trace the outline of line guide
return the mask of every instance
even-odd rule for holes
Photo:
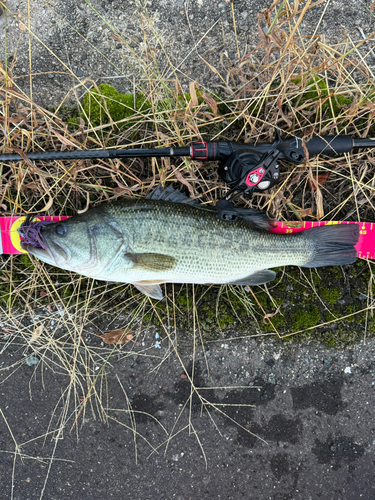
[[[360,224],[360,233],[359,240],[356,246],[358,258],[369,259],[375,259],[375,223],[369,222],[325,221],[306,221],[302,222],[277,222],[275,227],[269,231],[281,234],[293,234],[316,227],[327,225],[356,224]],[[0,217],[0,254],[19,254],[28,253],[21,246],[22,237],[18,234],[18,229],[27,217],[21,217],[15,216],[13,217]],[[35,220],[43,220],[57,222],[70,218],[66,216],[37,216]]]

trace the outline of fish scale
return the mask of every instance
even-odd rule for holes
[[[164,273],[165,278],[176,282],[219,283],[232,281],[248,275],[256,270],[290,264],[293,257],[293,265],[303,265],[311,259],[314,249],[310,239],[303,237],[273,235],[267,232],[252,228],[250,224],[240,220],[234,223],[228,223],[220,220],[215,212],[207,211],[185,205],[151,200],[145,203],[141,201],[133,205],[124,202],[114,205],[108,205],[103,211],[116,220],[118,226],[125,234],[129,234],[129,246],[134,253],[148,252],[165,254],[174,256],[177,261],[176,268]],[[144,279],[157,279],[157,275],[148,271],[133,269],[128,276],[133,280]],[[146,212],[142,205],[146,205]]]

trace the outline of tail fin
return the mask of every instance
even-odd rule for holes
[[[357,252],[355,248],[359,238],[359,224],[347,224],[345,225],[330,225],[314,228],[306,232],[306,236],[313,241],[315,250],[312,260],[302,267],[310,268],[325,266],[350,264],[354,263],[357,257]]]

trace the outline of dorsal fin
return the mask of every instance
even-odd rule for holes
[[[170,185],[166,188],[164,188],[159,184],[156,188],[147,195],[146,199],[161,200],[176,203],[181,203],[188,204],[196,206],[200,206],[199,202],[195,200],[191,199],[184,194],[178,190],[174,189],[172,185]]]
[[[201,209],[216,212],[217,210],[214,206],[206,205],[202,205],[196,200],[191,199],[178,190],[174,189],[172,185],[170,185],[166,188],[164,188],[159,184],[156,188],[147,195],[146,199],[157,200],[161,200],[176,203],[180,203],[192,205]],[[266,230],[270,229],[272,226],[272,222],[268,217],[265,211],[253,209],[234,207],[241,219],[247,222],[256,228]]]
[[[246,208],[241,208],[235,207],[239,217],[243,220],[250,223],[255,227],[259,229],[268,230],[272,228],[275,224],[267,215],[266,211],[254,209]]]

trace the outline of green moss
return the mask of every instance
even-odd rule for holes
[[[106,84],[101,84],[98,89],[94,89],[87,92],[82,101],[82,111],[80,116],[85,120],[89,119],[90,124],[94,127],[107,124],[111,121],[118,122],[125,119],[124,124],[117,124],[118,127],[128,127],[135,124],[138,119],[141,122],[144,116],[150,112],[151,107],[151,103],[143,94],[138,94],[136,98],[136,109],[134,109],[134,95],[131,93],[125,94],[118,92],[113,86]],[[164,117],[166,121],[170,121],[171,116],[171,112],[182,111],[181,119],[186,116],[184,112],[191,99],[190,94],[186,93],[185,94],[171,97],[167,97],[155,104],[155,111],[158,115],[159,120]],[[218,103],[217,112],[218,115],[231,115],[231,119],[235,120],[238,113],[233,113],[227,104],[221,102],[216,96],[210,96]],[[221,125],[210,124],[206,127],[204,123],[200,127],[201,132],[207,133],[209,129],[213,133],[218,134],[221,130]],[[77,128],[79,124],[78,114],[68,118],[69,125],[73,128]],[[258,111],[257,102],[249,107],[250,113]],[[206,103],[197,91],[198,101],[198,106]],[[208,111],[213,112],[208,104]]]
[[[315,100],[328,97],[329,93],[326,81],[322,78],[318,76],[315,76],[308,81],[306,86],[304,89],[303,97],[303,101],[311,100],[315,101]]]
[[[328,338],[330,339],[326,339],[325,342],[324,342],[327,348],[333,348],[336,344],[336,339],[334,338]]]
[[[12,289],[10,284],[2,284],[0,288],[0,305],[8,307],[12,307],[16,302],[17,297],[15,293],[12,293]]]
[[[263,291],[256,293],[256,298],[260,306],[264,308],[267,308],[270,304],[269,296]]]
[[[337,320],[340,316],[340,312],[337,310],[333,311],[329,311],[327,309],[324,313],[324,317],[326,322],[329,322]]]
[[[326,268],[318,273],[304,273],[309,281],[314,277],[314,291],[297,268],[287,268],[287,272],[280,281],[268,286],[269,295],[260,286],[252,289],[261,307],[257,303],[251,294],[238,287],[213,287],[209,289],[200,285],[194,286],[197,322],[204,339],[209,340],[223,335],[227,329],[231,329],[230,335],[236,334],[241,335],[252,335],[260,329],[265,332],[277,332],[284,337],[280,342],[299,342],[309,339],[313,339],[331,347],[351,344],[363,338],[366,318],[366,313],[354,314],[365,307],[365,303],[358,299],[359,291],[366,290],[370,276],[368,265],[360,261],[345,270],[346,276],[336,272],[337,268]],[[148,306],[140,317],[144,325],[165,325],[175,321],[174,325],[180,332],[191,333],[193,329],[193,288],[185,285],[175,286],[176,309],[168,302],[154,302],[154,309]],[[70,304],[74,296],[74,305],[87,304],[87,300],[92,284],[90,279],[81,278],[80,287],[72,284],[70,274],[58,269],[50,267],[49,274],[57,289],[59,300]],[[94,309],[104,301],[111,304],[111,315],[120,310],[122,314],[133,314],[135,296],[138,304],[138,292],[126,286],[113,286],[97,298],[90,295],[90,308]],[[30,272],[28,256],[20,256],[14,260],[12,283],[0,284],[0,300],[3,306],[15,305],[18,293],[14,292],[18,282],[24,279],[25,273]],[[37,292],[33,298],[28,294],[27,299],[39,306],[51,299],[41,298]],[[375,322],[368,317],[367,336],[375,335]],[[269,318],[269,323],[264,323],[264,315],[276,313],[278,307],[280,312]],[[345,303],[338,303],[336,299],[341,296],[345,297]],[[323,302],[330,304],[329,312]],[[348,281],[350,285],[350,299],[348,295]],[[352,317],[340,319],[351,313]],[[301,330],[299,334],[287,335]],[[172,289],[167,290],[169,297]],[[330,307],[335,299],[336,303]]]
[[[62,289],[60,291],[61,297],[64,298],[68,298],[72,296],[73,292],[73,286],[69,285],[62,287]]]
[[[345,309],[346,315],[354,315],[347,318],[346,317],[346,321],[350,322],[354,322],[358,324],[356,325],[364,324],[364,323],[366,319],[366,312],[358,313],[356,313],[362,309],[363,309],[364,304],[348,304]]]
[[[341,298],[343,291],[339,288],[328,286],[326,287],[322,285],[323,286],[319,287],[318,294],[325,302],[329,302],[330,304],[334,304]]]
[[[223,329],[227,328],[235,323],[235,321],[234,317],[228,314],[223,314],[225,315],[220,315],[218,318],[218,323],[221,329]]]
[[[177,305],[182,311],[186,312],[190,309],[191,305],[191,298],[189,298],[188,294],[186,291],[179,294],[176,301]]]
[[[97,126],[109,123],[111,120],[115,122],[137,115],[145,114],[151,108],[151,103],[142,95],[138,95],[136,99],[136,109],[134,109],[134,98],[133,94],[123,94],[119,92],[113,87],[107,84],[101,84],[98,88],[87,92],[82,101],[83,112],[81,116],[84,120],[88,118],[92,126]],[[136,122],[132,120],[125,122],[126,126],[132,125]]]
[[[339,346],[351,344],[355,342],[364,335],[366,320],[366,312],[354,314],[366,307],[366,302],[359,300],[360,294],[367,290],[369,280],[371,276],[367,263],[359,260],[344,271],[338,267],[326,267],[318,272],[303,270],[303,274],[298,268],[288,267],[282,280],[278,282],[276,286],[268,286],[270,296],[260,289],[253,289],[259,304],[254,303],[254,308],[258,323],[262,330],[266,332],[277,332],[283,337],[282,342],[286,342],[284,336],[302,330],[298,335],[289,335],[287,341],[298,342],[312,338],[329,346]],[[375,333],[375,325],[371,318],[367,318],[367,336]],[[278,305],[281,310],[275,315],[269,318],[269,322],[265,324],[263,320],[265,314],[274,314]],[[328,311],[325,303],[330,307]],[[341,297],[346,300],[341,302]]]
[[[347,272],[347,278],[350,282],[350,306],[337,304],[338,300],[347,293],[347,285],[340,267],[326,268],[318,273],[303,271],[315,288],[304,280],[298,268],[289,267],[283,279],[276,284],[272,284],[267,288],[273,299],[259,287],[251,289],[257,298],[258,304],[250,294],[246,294],[238,287],[229,287],[221,289],[214,287],[207,292],[207,287],[195,287],[195,304],[199,323],[203,330],[203,338],[210,339],[222,334],[218,326],[223,330],[234,326],[243,334],[252,334],[260,329],[267,332],[276,330],[283,335],[301,330],[311,329],[300,334],[286,336],[283,341],[300,342],[307,339],[315,339],[329,346],[351,343],[362,337],[365,314],[355,315],[347,320],[340,321],[340,317],[354,313],[365,305],[357,300],[359,290],[367,290],[369,275],[368,265],[360,261]],[[93,126],[107,124],[111,119],[116,122],[126,119],[124,127],[145,119],[141,114],[150,113],[151,103],[142,95],[138,96],[134,111],[133,94],[122,94],[109,85],[100,85],[99,90],[94,89],[84,96],[82,117],[86,120],[88,116]],[[300,97],[294,101],[297,105],[308,104],[305,111],[316,110],[329,118],[338,113],[352,102],[350,97],[334,94],[322,77],[315,76],[303,84],[300,78],[297,83],[301,83]],[[176,313],[176,327],[182,331],[191,332],[193,312],[192,287],[175,287],[176,310],[167,309],[164,302],[153,303],[163,324],[170,323]],[[78,304],[87,299],[87,293],[90,286],[89,280],[81,280],[79,292],[71,283],[71,277],[54,268],[48,268],[52,281],[60,281],[58,292],[63,299],[69,300],[73,294],[79,294]],[[133,289],[112,289],[103,295],[102,301],[111,300],[111,309],[116,304],[123,314],[132,313],[134,302],[129,302],[130,306],[123,306],[123,294],[130,300],[139,294]],[[184,110],[191,97],[188,93],[177,97],[169,97],[155,105],[160,117],[164,111],[168,120],[171,110]],[[22,273],[28,272],[33,265],[27,255],[19,257],[20,264],[12,280],[22,281]],[[240,114],[237,108],[234,112],[230,105],[220,102],[217,111],[234,121]],[[7,304],[16,299],[9,285],[0,285],[0,299]],[[143,322],[157,325],[161,323],[153,309],[145,309],[146,313],[142,317]],[[263,112],[256,100],[246,104],[246,114],[257,115]],[[78,114],[72,110],[66,116],[71,126],[79,126]],[[313,328],[324,322],[338,323],[332,331],[327,327]],[[263,320],[265,315],[274,314],[279,305],[281,310],[265,324]],[[336,304],[329,312],[319,298],[327,304]],[[375,333],[375,325],[373,321],[369,326],[368,332]],[[95,308],[95,297],[90,298],[90,307]],[[242,127],[245,121],[241,118],[236,124]],[[199,105],[204,101],[198,94]],[[207,133],[214,129],[204,128]],[[42,303],[38,297],[37,304]]]
[[[34,268],[34,266],[30,258],[27,254],[23,254],[21,255],[20,255],[19,259],[26,267],[30,268]]]
[[[320,312],[318,306],[314,305],[311,305],[305,308],[299,308],[291,314],[290,320],[290,324],[293,331],[297,331],[310,328],[315,326],[320,323],[321,317]]]
[[[73,117],[68,119],[68,126],[70,129],[74,129],[79,128],[80,124],[79,118],[77,117]]]
[[[343,108],[349,108],[353,101],[353,98],[346,95],[339,94],[335,88],[330,88],[327,84],[327,80],[323,77],[319,75],[315,75],[307,80],[307,78],[296,78],[292,81],[300,86],[300,95],[296,98],[292,100],[292,107],[297,108],[303,104],[307,105],[311,102],[311,108],[304,106],[304,112],[309,111],[316,111],[319,117],[329,121],[341,114]],[[348,122],[349,117],[347,123],[341,122],[338,126],[339,129],[343,128]]]

